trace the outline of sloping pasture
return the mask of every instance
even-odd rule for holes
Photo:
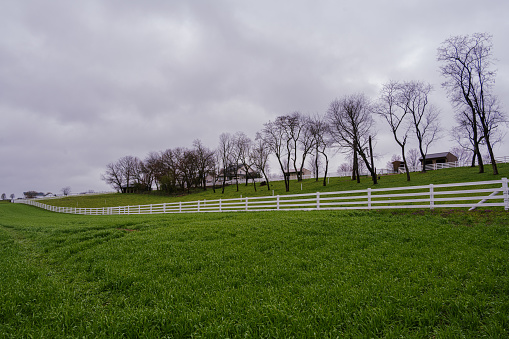
[[[253,212],[134,216],[90,216],[58,214],[19,204],[0,204],[0,337],[12,338],[25,337],[286,337],[509,337],[509,260],[509,213],[502,211],[371,211]]]

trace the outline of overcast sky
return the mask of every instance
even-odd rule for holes
[[[495,90],[507,111],[509,87],[509,0],[433,0],[295,1],[238,1],[234,0],[192,1],[149,0],[145,1],[110,0],[60,1],[0,0],[0,193],[20,195],[29,190],[58,193],[64,186],[70,186],[73,192],[112,190],[100,178],[107,164],[129,154],[143,159],[149,152],[180,146],[191,147],[193,139],[201,139],[209,148],[216,148],[220,133],[242,131],[252,138],[271,119],[297,110],[305,114],[324,113],[333,99],[361,92],[376,100],[382,84],[390,80],[420,80],[431,83],[435,89],[430,99],[441,109],[444,129],[453,127],[452,109],[440,85],[442,81],[436,59],[437,47],[450,36],[484,32],[493,33],[494,53],[498,70]],[[388,157],[400,151],[380,120],[376,152],[382,155],[376,167],[384,167]],[[454,144],[446,134],[441,141],[432,146],[430,153],[449,150]],[[508,142],[496,148],[496,155],[509,155]]]

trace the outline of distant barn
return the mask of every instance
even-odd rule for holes
[[[456,162],[459,160],[456,156],[449,152],[440,152],[442,153],[427,154],[425,160],[425,164],[423,165],[430,165],[446,163]],[[421,166],[423,161],[422,157],[418,160],[421,162]]]

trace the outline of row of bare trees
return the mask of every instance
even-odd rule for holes
[[[125,156],[117,161],[106,166],[106,170],[101,179],[118,191],[125,193],[150,191],[155,184],[157,189],[169,193],[175,193],[179,191],[189,190],[194,187],[206,187],[206,176],[215,169],[215,153],[203,145],[200,140],[195,140],[192,149],[180,147],[170,149],[160,152],[150,152],[147,157],[143,160],[133,156]]]
[[[440,110],[429,101],[433,87],[424,81],[391,81],[383,85],[378,99],[372,101],[362,94],[347,95],[330,103],[327,113],[310,116],[297,112],[279,116],[264,124],[253,141],[242,132],[220,134],[217,149],[211,149],[204,146],[200,140],[195,141],[192,149],[178,147],[161,152],[152,152],[143,161],[130,155],[108,165],[102,179],[120,191],[150,190],[154,184],[159,189],[169,193],[186,190],[196,187],[207,188],[207,177],[212,178],[214,192],[217,181],[221,183],[223,194],[228,177],[235,178],[238,191],[240,173],[244,176],[246,186],[250,177],[264,176],[269,190],[268,164],[270,155],[274,155],[283,175],[286,191],[290,191],[290,175],[294,173],[301,182],[306,160],[311,161],[316,180],[322,163],[323,185],[327,182],[328,168],[332,150],[345,154],[351,162],[352,179],[359,181],[359,167],[367,168],[375,185],[378,179],[374,161],[373,140],[376,136],[375,117],[379,117],[388,124],[395,141],[400,147],[407,180],[410,176],[406,148],[413,138],[421,158],[421,170],[425,171],[426,156],[430,145],[440,137]],[[438,60],[442,63],[440,69],[446,80],[442,85],[447,91],[455,109],[458,125],[454,133],[461,145],[468,144],[474,155],[471,163],[478,159],[480,171],[484,171],[479,145],[485,145],[489,152],[494,174],[498,173],[493,152],[493,144],[500,139],[499,126],[505,122],[498,100],[492,93],[495,72],[491,70],[491,36],[484,34],[454,37],[445,41],[438,50]],[[412,151],[412,159],[417,155]],[[256,190],[255,180],[252,187]]]
[[[7,200],[7,196],[6,193],[2,193],[1,198],[1,200]],[[15,195],[13,194],[10,195],[11,200],[13,200],[15,197]]]
[[[499,174],[493,149],[494,145],[502,140],[504,135],[501,128],[508,121],[502,111],[499,99],[492,93],[496,73],[493,69],[492,36],[485,33],[476,33],[471,35],[455,36],[445,40],[438,49],[437,59],[440,63],[440,70],[445,80],[442,84],[447,93],[455,111],[456,126],[451,130],[451,134],[460,147],[455,149],[456,155],[464,156],[466,151],[472,154],[471,167],[475,166],[476,158],[478,163],[480,173],[484,172],[483,158],[481,154],[481,147],[487,148],[489,161],[492,165],[493,174]],[[410,180],[409,168],[405,153],[410,131],[413,132],[416,137],[421,158],[422,170],[425,171],[426,156],[429,145],[439,136],[439,109],[429,103],[428,97],[432,89],[431,85],[417,81],[399,82],[391,81],[383,86],[377,113],[384,118],[388,124],[396,142],[400,146],[402,159],[408,180]]]
[[[367,168],[375,185],[378,179],[374,162],[373,139],[376,135],[374,116],[382,113],[383,106],[378,101],[372,102],[364,94],[356,94],[333,100],[325,114],[311,116],[296,112],[279,116],[265,124],[253,140],[242,132],[220,134],[218,147],[214,151],[206,147],[198,139],[194,142],[192,150],[180,147],[160,152],[151,152],[144,161],[132,156],[127,156],[107,165],[107,170],[102,179],[119,191],[130,192],[151,190],[154,183],[159,190],[169,193],[187,190],[196,187],[207,188],[206,178],[212,179],[213,190],[218,181],[221,185],[223,194],[228,178],[234,178],[238,189],[240,173],[244,176],[246,186],[250,178],[263,176],[270,190],[268,171],[269,157],[275,155],[284,179],[286,192],[290,190],[290,176],[295,175],[300,182],[303,178],[304,166],[310,159],[314,168],[315,180],[318,181],[319,172],[323,173],[323,186],[327,184],[328,169],[332,151],[338,151],[347,155],[352,161],[352,179],[360,181],[359,168]],[[420,125],[416,125],[422,140],[427,140],[427,130],[419,131]],[[428,108],[419,108],[419,112],[428,112]],[[431,141],[427,141],[425,152]],[[256,184],[253,179],[253,186],[256,191]]]

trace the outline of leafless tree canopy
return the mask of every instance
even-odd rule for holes
[[[180,147],[169,149],[158,153],[154,152],[150,152],[144,161],[132,156],[127,156],[120,159],[116,162],[108,164],[106,172],[102,175],[102,179],[118,191],[123,193],[150,191],[154,183],[158,189],[169,193],[173,193],[186,190],[189,192],[191,188],[202,187],[206,186],[206,176],[214,170],[214,152],[203,146],[199,140],[196,140],[193,149],[189,149]]]
[[[205,191],[207,188],[207,176],[214,173],[215,163],[214,156],[215,158],[215,152],[204,145],[199,139],[195,139],[193,143],[197,170],[198,177],[197,179]]]
[[[317,182],[318,180],[319,172],[321,160],[323,157],[324,166],[324,170],[323,185],[325,186],[327,183],[327,178],[329,162],[329,156],[328,151],[331,147],[332,143],[332,139],[330,137],[330,129],[326,119],[326,115],[319,115],[317,114],[309,119],[309,131],[313,139],[314,150],[313,159],[313,166],[315,173],[315,178]]]
[[[106,173],[102,175],[102,179],[107,183],[113,186],[119,192],[127,190],[133,187],[136,174],[136,172],[139,168],[139,159],[135,157],[131,156],[126,156],[113,163],[107,165]]]
[[[498,104],[498,100],[492,93],[496,73],[492,68],[493,64],[492,53],[492,36],[485,33],[476,33],[471,35],[455,36],[445,40],[438,49],[438,60],[441,64],[440,70],[445,79],[442,85],[446,90],[453,106],[460,116],[459,120],[464,123],[468,123],[470,131],[467,131],[479,163],[479,171],[484,172],[480,147],[480,139],[484,142],[488,151],[494,174],[499,174],[495,159],[492,140],[494,132],[498,129],[500,121],[505,120]],[[483,135],[481,139],[478,134]]]
[[[69,186],[67,186],[63,188],[62,187],[61,191],[64,196],[66,196],[70,194],[71,192],[71,187]]]
[[[472,152],[460,146],[456,146],[456,147],[451,148],[450,153],[455,155],[458,159],[458,161],[460,164],[464,164],[468,161],[471,156]]]
[[[420,166],[420,162],[419,159],[420,153],[418,149],[413,148],[408,151],[406,155],[406,158],[408,162],[408,165],[412,171],[413,171],[417,170]]]
[[[290,161],[293,149],[293,145],[286,116],[279,116],[274,120],[264,124],[264,128],[261,134],[265,144],[276,157],[280,166],[280,168],[283,174],[286,192],[288,192],[290,188],[289,183],[289,176],[285,175],[288,171],[290,167]]]
[[[267,184],[267,189],[270,190],[270,185],[268,175],[269,166],[268,161],[271,153],[270,148],[266,143],[265,139],[262,137],[261,133],[257,133],[255,141],[251,150],[251,157],[254,169],[263,175]]]
[[[401,149],[401,154],[407,178],[407,181],[410,181],[410,173],[405,155],[405,149],[409,136],[409,132],[412,125],[410,119],[410,111],[405,104],[406,103],[405,96],[403,95],[405,86],[398,82],[392,81],[383,85],[378,103],[376,107],[376,113],[384,119],[388,124],[395,140]]]
[[[330,134],[335,143],[346,152],[352,152],[354,157],[354,172],[357,165],[356,157],[360,156],[370,173],[375,184],[377,183],[377,177],[373,162],[369,160],[373,155],[370,149],[369,144],[371,137],[375,135],[374,120],[372,116],[372,108],[367,98],[362,94],[347,96],[340,100],[335,100],[331,102],[327,114],[330,130]]]
[[[425,172],[425,161],[429,146],[440,137],[441,128],[440,127],[439,115],[440,113],[437,107],[436,107],[429,102],[429,96],[432,90],[432,85],[419,81],[410,81],[401,83],[399,93],[398,107],[408,112],[411,122],[411,127],[416,137],[418,144],[418,149],[423,160],[421,170]]]
[[[232,135],[228,133],[222,133],[219,138],[219,144],[217,149],[218,155],[218,160],[220,161],[222,170],[222,193],[224,193],[226,182],[226,175],[228,168],[233,162],[235,157],[234,154],[234,140]]]

